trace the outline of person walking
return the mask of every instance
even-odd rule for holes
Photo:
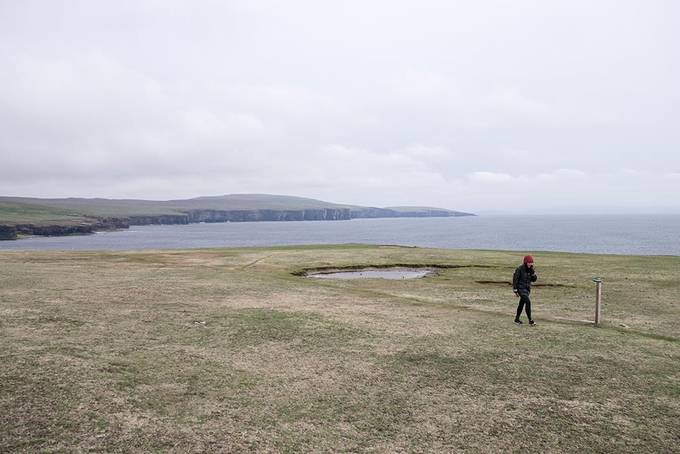
[[[537,275],[534,269],[534,258],[530,255],[526,255],[523,260],[523,264],[517,267],[513,275],[513,291],[516,296],[520,298],[518,305],[514,322],[519,325],[524,324],[520,319],[521,314],[524,309],[529,320],[529,326],[535,326],[535,322],[532,318],[531,311],[531,303],[530,298],[531,284],[537,280]]]

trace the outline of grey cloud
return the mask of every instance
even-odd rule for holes
[[[673,20],[680,12],[676,2],[585,1],[458,1],[284,2],[242,0],[223,2],[2,2],[0,14],[0,193],[31,196],[181,197],[232,192],[287,193],[362,204],[437,204],[457,209],[517,211],[512,202],[527,184],[541,184],[541,194],[533,199],[536,210],[569,209],[591,206],[591,195],[597,193],[602,205],[628,211],[680,206],[669,196],[678,190],[680,130],[675,125],[680,106],[678,36]]]

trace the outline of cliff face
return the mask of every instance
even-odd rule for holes
[[[0,240],[13,240],[17,239],[17,230],[15,226],[4,225],[0,225]]]
[[[422,210],[424,211],[397,212],[397,217],[448,217],[461,216],[461,214],[451,212],[442,210]]]
[[[267,221],[341,220],[347,220],[351,218],[349,209],[328,209],[282,210],[191,210],[185,214],[151,215],[135,215],[125,218],[96,218],[77,224],[34,224],[0,225],[0,240],[15,240],[18,234],[49,236],[56,236],[93,233],[97,231],[119,229],[127,229],[131,225],[150,225],[185,224],[201,222],[244,222]]]
[[[203,222],[211,223],[228,222],[286,221],[323,220],[347,220],[351,218],[350,209],[315,209],[293,210],[273,210],[269,209],[255,210],[224,210],[200,209],[187,211],[186,214],[170,215],[130,216],[128,219],[129,225],[148,225],[185,224]]]
[[[353,210],[351,212],[351,218],[376,218],[395,217],[397,216],[397,212],[393,210],[381,208],[370,207],[365,209]]]
[[[371,208],[359,209],[353,209],[351,212],[351,218],[383,218],[406,217],[446,217],[469,216],[473,214],[444,210],[431,209],[402,211],[397,209],[381,208],[369,207]]]
[[[20,224],[15,227],[19,233],[29,235],[52,236],[58,236],[93,233],[95,231],[92,224],[71,225],[44,225]]]
[[[58,236],[82,234],[89,234],[98,231],[120,229],[124,229],[130,227],[126,218],[93,218],[92,219],[78,224],[28,224],[6,225],[0,225],[0,240],[13,240],[17,238],[17,234],[48,236]]]
[[[215,210],[193,210],[188,213],[189,222],[245,222],[268,221],[293,221],[316,220],[346,220],[350,219],[350,209],[306,209],[304,210],[231,210],[227,211]]]
[[[331,208],[288,210],[263,209],[257,210],[227,210],[199,209],[189,210],[181,214],[151,215],[135,215],[124,218],[100,218],[91,217],[80,223],[46,225],[38,224],[0,225],[0,240],[15,240],[19,234],[50,236],[81,234],[88,234],[97,231],[119,229],[127,229],[131,225],[148,225],[185,224],[203,222],[211,223],[228,222],[287,221],[330,220],[347,220],[355,218],[416,217],[446,217],[464,215],[468,214],[442,210],[431,210],[401,211],[394,209],[369,207],[360,209],[340,208]]]
[[[189,216],[185,214],[180,215],[159,215],[141,216],[137,215],[127,218],[129,225],[149,225],[172,224],[189,224]]]

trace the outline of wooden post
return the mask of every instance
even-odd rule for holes
[[[595,317],[595,326],[599,326],[601,323],[601,315],[602,293],[602,278],[597,277],[592,279],[594,283],[595,281],[596,287],[596,296]]]

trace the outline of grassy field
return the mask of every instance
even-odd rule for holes
[[[0,223],[9,225],[26,224],[49,225],[55,223],[62,225],[78,224],[85,221],[85,217],[72,211],[45,206],[0,201]]]
[[[288,452],[299,451],[425,452],[466,450],[472,452],[678,452],[680,434],[680,257],[637,257],[534,253],[541,284],[532,294],[536,328],[512,324],[516,301],[508,283],[521,253],[358,246],[321,246],[284,248],[138,252],[2,252],[0,260],[0,451],[69,451],[80,450],[156,452],[228,451]],[[293,274],[307,268],[388,264],[393,263],[450,265],[436,276],[411,281],[334,281],[309,279]],[[593,319],[593,275],[605,277],[604,327],[598,328],[578,320]]]
[[[98,198],[90,199],[81,198],[49,199],[0,197],[0,223],[7,221],[9,215],[13,218],[21,218],[22,222],[26,222],[24,214],[30,215],[35,211],[51,211],[58,213],[70,212],[90,216],[117,217],[142,216],[183,215],[186,211],[197,210],[244,210],[248,211],[264,209],[285,210],[296,210],[320,208],[342,208],[346,206],[315,200],[296,197],[268,195],[250,195],[246,194],[215,197],[206,197],[184,200],[161,201],[105,199]],[[24,211],[13,210],[11,213],[3,209],[4,205],[24,208]]]
[[[50,199],[0,197],[0,222],[8,222],[7,214],[12,214],[26,222],[26,215],[35,210],[44,211],[47,215],[49,212],[75,214],[79,216],[106,217],[123,217],[139,215],[144,216],[177,215],[183,214],[174,208],[167,206],[166,202],[161,202],[138,200],[85,199],[80,198]],[[15,213],[8,213],[1,209],[3,205],[14,205],[24,209],[15,211]]]

